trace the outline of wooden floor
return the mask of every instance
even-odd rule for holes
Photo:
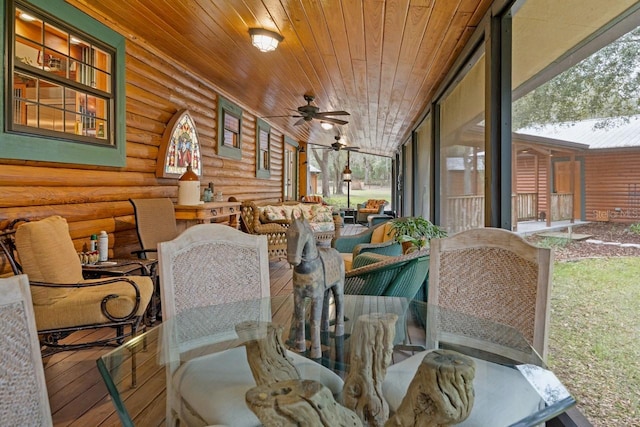
[[[43,359],[45,374],[53,420],[55,426],[120,426],[119,420],[102,379],[97,369],[96,360],[113,348],[95,348],[76,351],[69,351],[56,354]],[[286,261],[270,262],[271,295],[289,295],[292,291],[292,270]],[[68,340],[83,340],[87,338],[97,338],[105,335],[108,331],[95,331],[93,332],[78,332],[70,336]],[[342,230],[342,235],[351,235],[362,231],[366,228],[358,225],[346,225]]]

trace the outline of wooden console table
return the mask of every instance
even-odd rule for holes
[[[178,228],[180,232],[193,225],[214,222],[227,222],[231,227],[238,228],[238,217],[241,211],[241,202],[208,202],[195,205],[176,205],[174,208]]]

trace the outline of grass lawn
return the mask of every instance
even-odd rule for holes
[[[616,257],[610,258],[587,259],[571,262],[556,262],[554,267],[551,320],[548,364],[577,400],[579,408],[595,426],[640,426],[640,257]]]
[[[389,202],[391,201],[391,187],[371,187],[365,190],[350,190],[350,207],[355,209],[357,204],[366,202],[369,199],[383,199]],[[340,208],[347,208],[347,203],[346,186],[344,195],[332,195],[324,199],[329,205],[336,206]],[[390,209],[388,204],[384,209]]]

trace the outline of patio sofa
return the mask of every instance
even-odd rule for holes
[[[277,203],[259,203],[252,201],[244,201],[241,207],[241,230],[251,234],[267,235],[269,254],[270,258],[281,258],[286,257],[287,243],[286,232],[291,220],[292,213],[297,219],[303,216],[309,221],[317,241],[329,243],[333,239],[339,236],[342,220],[338,213],[334,213],[332,207],[316,203],[285,202]]]

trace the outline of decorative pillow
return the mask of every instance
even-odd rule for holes
[[[379,209],[380,206],[385,204],[386,202],[386,200],[369,199],[366,204],[365,208],[370,209]]]
[[[274,206],[269,205],[261,208],[261,220],[264,222],[280,220],[287,219],[291,215],[287,216],[287,212],[282,208],[284,207]]]
[[[70,235],[66,219],[60,216],[52,216],[42,220],[25,223],[17,228],[15,236],[17,250],[23,269],[24,273],[28,275],[30,280],[54,283],[75,283],[83,280],[82,267]]]
[[[300,219],[302,215],[302,213],[299,207],[294,205],[285,205],[281,207],[283,208],[284,214],[285,219],[290,220],[291,218],[292,212],[296,219]]]
[[[301,206],[300,204],[300,209],[304,218],[306,218],[309,222],[315,221],[314,216],[315,216],[314,212],[315,208],[319,205],[311,204],[302,204]]]
[[[330,206],[314,205],[312,207],[312,214],[313,222],[319,223],[328,222],[333,222],[332,210]]]

